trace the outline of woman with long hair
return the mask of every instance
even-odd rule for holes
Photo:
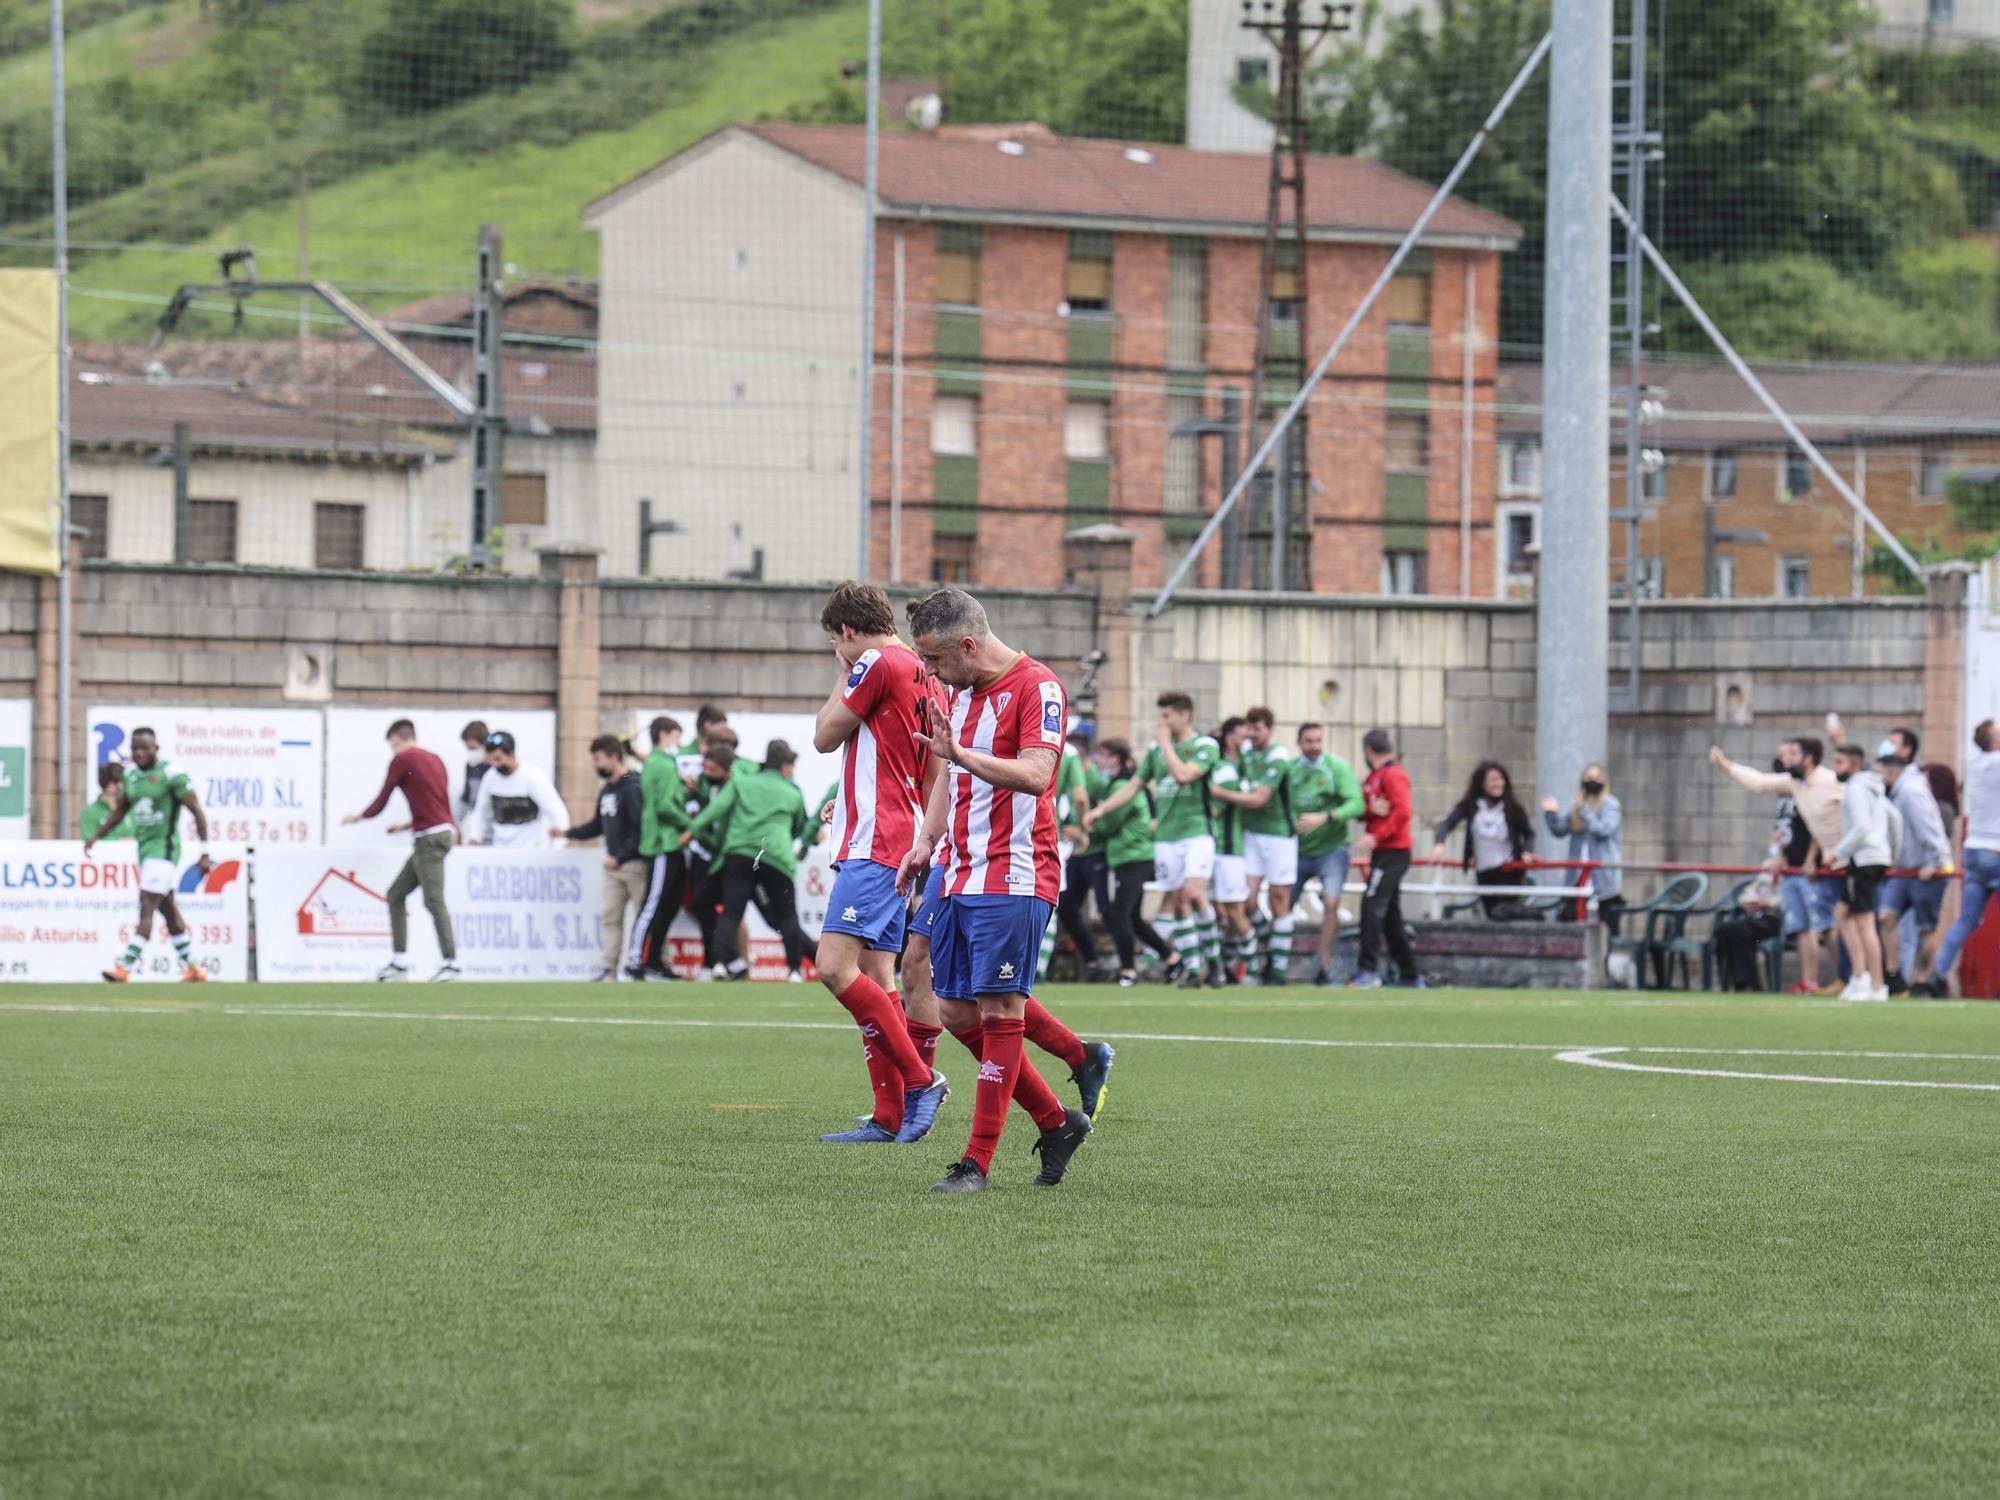
[[[1521,861],[1534,846],[1533,822],[1515,794],[1507,770],[1499,761],[1486,760],[1475,767],[1462,798],[1436,827],[1431,859],[1440,860],[1446,856],[1446,842],[1454,829],[1464,826],[1461,868],[1474,869],[1476,882],[1483,886],[1528,884],[1523,872],[1506,868]],[[1487,896],[1480,898],[1489,919],[1518,901],[1514,896]]]
[[[1607,769],[1599,762],[1585,766],[1571,807],[1565,815],[1555,797],[1544,793],[1539,802],[1548,829],[1553,836],[1568,839],[1568,860],[1596,862],[1589,876],[1597,899],[1599,918],[1614,939],[1618,934],[1619,920],[1624,904],[1622,896],[1622,807],[1617,797],[1611,793]]]

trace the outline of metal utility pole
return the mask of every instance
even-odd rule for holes
[[[1301,0],[1245,0],[1243,28],[1263,35],[1279,52],[1273,141],[1260,272],[1260,302],[1247,417],[1246,448],[1254,451],[1262,418],[1267,364],[1271,361],[1278,303],[1295,308],[1287,324],[1296,332],[1296,352],[1285,362],[1294,386],[1303,381],[1310,338],[1306,184],[1306,122],[1303,101],[1303,77],[1306,65],[1324,39],[1351,29],[1354,5],[1320,3],[1317,20],[1306,23]],[[1269,587],[1308,586],[1304,557],[1296,568],[1289,557],[1290,505],[1283,486],[1294,484],[1301,495],[1308,493],[1311,480],[1303,441],[1287,464],[1284,447],[1274,475],[1270,512]],[[1234,547],[1225,535],[1224,556],[1240,568],[1246,552],[1243,533],[1251,518],[1239,510],[1227,524],[1236,532]],[[1282,236],[1293,260],[1288,297],[1274,297]],[[1224,588],[1243,588],[1248,580],[1226,571],[1220,582]]]
[[[189,422],[181,421],[173,425],[171,456],[173,492],[173,553],[175,564],[187,564],[191,559],[191,430]]]
[[[1552,26],[1545,289],[1544,493],[1540,576],[1537,592],[1537,783],[1545,792],[1569,789],[1586,763],[1605,757],[1607,736],[1608,482],[1611,205],[1611,13],[1604,0],[1555,0]]]
[[[1221,392],[1221,415],[1217,418],[1201,418],[1179,424],[1169,434],[1169,438],[1193,438],[1197,440],[1211,436],[1221,439],[1221,469],[1225,484],[1239,473],[1239,444],[1243,430],[1240,392],[1232,386]],[[1224,576],[1240,576],[1241,528],[1224,530],[1222,555]],[[1198,446],[1195,459],[1198,490],[1201,482],[1202,453]]]
[[[502,372],[502,327],[504,311],[504,263],[500,225],[487,222],[480,227],[477,259],[478,277],[474,308],[474,372],[473,477],[467,562],[470,569],[482,571],[492,566],[491,531],[500,522],[506,424]]]
[[[58,299],[58,502],[59,506],[58,639],[58,729],[57,822],[64,835],[72,828],[72,716],[73,596],[70,497],[70,365],[68,320],[69,258],[66,156],[66,68],[63,0],[50,0],[52,177],[54,261]]]
[[[871,527],[873,379],[876,297],[876,242],[878,190],[881,0],[869,0],[866,80],[863,242],[862,343],[860,362],[860,399],[857,552],[857,579],[866,581],[870,576]],[[901,432],[892,434],[892,444],[901,445]]]

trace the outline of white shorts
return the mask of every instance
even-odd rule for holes
[[[1245,855],[1217,855],[1214,860],[1213,877],[1209,894],[1214,901],[1228,903],[1247,901],[1249,892]]]
[[[1296,836],[1246,832],[1244,861],[1248,875],[1262,879],[1271,885],[1289,887],[1297,881],[1298,843]]]
[[[1179,891],[1189,879],[1207,880],[1216,868],[1215,841],[1210,834],[1180,840],[1156,842],[1155,851],[1156,883],[1162,892]]]
[[[168,895],[175,893],[179,873],[174,861],[162,858],[145,858],[140,861],[140,891],[147,894]]]

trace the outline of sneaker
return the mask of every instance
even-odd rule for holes
[[[407,980],[409,976],[407,965],[391,962],[380,970],[376,976],[377,982],[395,982]]]
[[[1085,1043],[1086,1058],[1082,1066],[1071,1073],[1071,1078],[1080,1088],[1082,1113],[1093,1120],[1099,1115],[1107,1089],[1108,1075],[1115,1059],[1115,1051],[1108,1043]]]
[[[935,1123],[942,1105],[949,1096],[949,1086],[945,1075],[933,1069],[930,1084],[923,1088],[905,1090],[903,1125],[895,1138],[899,1143],[913,1143],[926,1135]]]
[[[1383,982],[1379,974],[1373,971],[1359,970],[1348,983],[1347,988],[1364,989],[1382,988]]]
[[[109,969],[102,972],[102,976],[105,981],[115,983],[129,983],[131,978],[129,970],[123,964],[115,964]]]
[[[1427,981],[1422,975],[1405,979],[1400,982],[1398,987],[1409,989],[1426,989],[1430,987]]]
[[[1912,986],[1899,971],[1891,971],[1886,977],[1883,986],[1891,996],[1902,996],[1910,994],[1912,990]]]
[[[1274,963],[1265,965],[1260,974],[1259,982],[1262,986],[1271,987],[1281,987],[1287,983],[1287,976],[1283,970]]]
[[[1117,983],[1119,987],[1124,988],[1134,987],[1138,982],[1137,973],[1133,971],[1121,971],[1117,977]]]
[[[613,970],[609,968],[602,968],[592,977],[590,982],[614,982],[616,977]]]
[[[182,983],[203,983],[208,981],[209,977],[207,971],[191,963],[185,966],[181,979]]]
[[[1846,985],[1839,993],[1839,998],[1845,1000],[1865,1000],[1872,987],[1869,976],[1865,972],[1855,971]]]
[[[731,976],[727,965],[718,962],[709,969],[708,976],[711,980],[719,981],[728,980]]]
[[[679,981],[683,978],[678,972],[671,969],[662,970],[646,967],[637,971],[637,977],[646,982],[672,982]]]
[[[1890,997],[1890,992],[1886,985],[1876,985],[1857,998],[1868,1001],[1886,1003]]]
[[[1220,989],[1225,987],[1231,982],[1226,972],[1220,965],[1209,970],[1206,977],[1207,987],[1211,989]]]
[[[789,971],[787,977],[787,982],[793,984],[804,984],[804,977],[801,969],[794,968]]]
[[[1819,986],[1802,980],[1785,992],[1795,997],[1817,996],[1820,992]]]
[[[1082,1112],[1066,1109],[1064,1124],[1054,1129],[1041,1132],[1031,1149],[1042,1157],[1042,1166],[1031,1184],[1040,1187],[1052,1187],[1060,1183],[1066,1174],[1071,1158],[1093,1129],[1091,1118]]]
[[[862,1117],[856,1128],[842,1132],[820,1135],[819,1140],[824,1143],[895,1143],[898,1138],[896,1134],[885,1129],[870,1117]]]
[[[1204,983],[1201,971],[1183,966],[1180,970],[1177,982],[1179,988],[1191,990],[1203,988]]]
[[[453,982],[461,978],[461,971],[455,963],[447,961],[431,977],[430,982]]]
[[[990,1187],[989,1175],[969,1159],[962,1159],[951,1166],[942,1180],[932,1186],[931,1191],[942,1193],[960,1193],[984,1191]]]
[[[1314,987],[1331,987],[1335,986],[1335,979],[1331,971],[1323,966],[1315,969],[1312,981]]]

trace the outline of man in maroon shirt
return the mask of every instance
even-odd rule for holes
[[[415,727],[409,719],[399,719],[390,725],[386,737],[393,754],[383,786],[367,809],[342,819],[345,826],[382,814],[394,792],[401,790],[410,811],[409,822],[391,825],[390,832],[413,831],[413,851],[387,892],[392,937],[392,960],[376,977],[384,982],[408,978],[407,948],[408,932],[407,899],[419,887],[432,917],[443,962],[432,980],[449,981],[459,978],[454,936],[444,894],[444,861],[457,842],[457,831],[451,816],[449,787],[444,764],[438,756],[417,746]]]
[[[1379,727],[1365,734],[1362,747],[1370,772],[1363,785],[1364,831],[1355,841],[1355,854],[1369,859],[1369,875],[1362,901],[1358,966],[1349,987],[1374,988],[1383,985],[1380,970],[1384,939],[1407,987],[1424,988],[1400,908],[1400,886],[1411,864],[1412,793],[1408,775],[1398,762],[1390,735]]]

